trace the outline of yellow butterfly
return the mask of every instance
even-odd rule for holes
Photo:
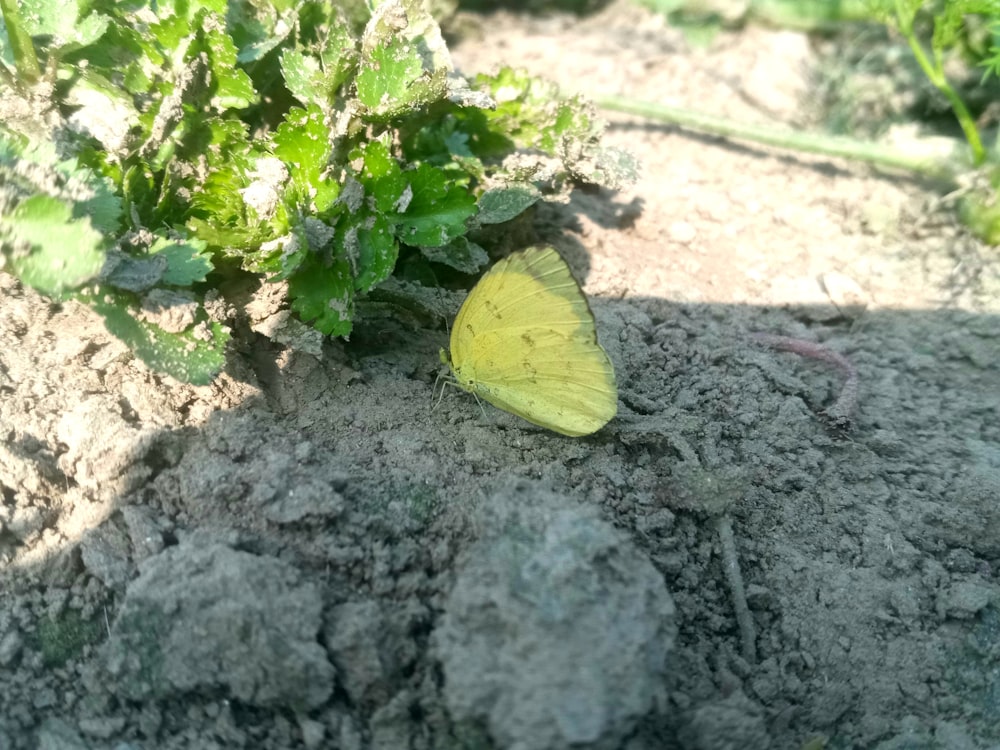
[[[450,338],[450,357],[442,350],[442,361],[448,364],[459,386],[496,406],[540,426],[572,437],[592,434],[608,422],[617,412],[617,388],[612,364],[597,340],[594,317],[580,288],[562,257],[552,247],[536,246],[512,254],[494,265],[470,292],[456,318]]]

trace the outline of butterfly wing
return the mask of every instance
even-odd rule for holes
[[[471,355],[471,344],[479,334],[492,331],[534,328],[543,323],[548,328],[570,335],[578,333],[597,342],[593,316],[586,299],[562,257],[552,247],[533,247],[508,256],[494,265],[482,278],[470,293],[456,318],[451,337],[451,354],[454,362],[465,362]]]
[[[519,416],[533,423],[566,435],[577,436],[593,433],[609,421],[617,412],[617,391],[613,367],[605,352],[594,339],[567,336],[542,327],[524,330],[514,339],[504,332],[488,333],[477,339],[474,345],[477,352],[474,392],[496,406]]]
[[[612,364],[597,341],[593,315],[583,294],[563,259],[551,247],[535,247],[506,257],[486,273],[467,298],[456,319],[451,338],[451,364],[459,384],[497,406],[554,431],[574,436],[592,433],[609,421],[617,411],[617,391]]]

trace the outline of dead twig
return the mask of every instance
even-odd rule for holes
[[[726,513],[717,517],[716,522],[722,553],[724,573],[729,586],[741,641],[741,650],[744,659],[751,665],[756,663],[756,631],[747,600],[736,548],[731,517]]]

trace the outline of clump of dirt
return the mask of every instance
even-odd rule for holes
[[[624,193],[577,192],[569,205],[540,208],[535,233],[558,248],[585,285],[620,385],[620,416],[591,438],[564,439],[449,389],[436,409],[432,392],[446,333],[386,320],[361,322],[352,340],[286,350],[257,336],[236,342],[223,375],[212,386],[188,387],[146,370],[84,307],[52,305],[0,275],[0,601],[0,747],[459,748],[471,747],[794,748],[820,737],[832,748],[991,747],[1000,717],[1000,275],[995,254],[954,226],[921,185],[835,162],[726,143],[615,116],[608,141],[631,149],[645,165],[641,182]],[[469,72],[513,61],[585,94],[625,94],[765,122],[806,122],[816,56],[803,35],[757,29],[721,34],[709,49],[693,49],[657,16],[617,4],[590,18],[471,17],[492,33],[456,43],[454,57]],[[835,430],[823,416],[844,387],[841,369],[757,344],[756,331],[804,340],[844,355],[858,375],[859,405],[849,432]]]

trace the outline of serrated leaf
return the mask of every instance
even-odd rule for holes
[[[315,213],[325,212],[336,199],[340,192],[340,186],[326,174],[331,151],[329,136],[330,130],[318,105],[312,104],[306,109],[292,108],[274,135],[274,154],[288,165],[290,178],[297,192],[299,203],[310,206]]]
[[[39,194],[22,201],[8,216],[0,218],[0,233],[13,241],[14,249],[8,255],[8,267],[26,284],[45,294],[56,297],[69,290],[77,288],[96,278],[104,265],[103,236],[92,227],[89,217],[73,218],[72,206],[54,197]]]
[[[260,61],[269,52],[282,44],[297,32],[298,22],[297,3],[292,3],[282,0],[278,2],[232,2],[221,12],[225,14],[227,27],[238,49],[238,62],[249,63]]]
[[[181,333],[169,333],[156,325],[136,318],[138,310],[131,305],[130,295],[106,291],[99,295],[80,296],[82,301],[90,305],[102,316],[109,331],[127,344],[137,357],[153,369],[167,374],[181,381],[198,385],[209,384],[225,363],[225,346],[230,334],[219,323],[208,320],[202,309],[195,326]]]
[[[354,307],[354,282],[347,260],[336,260],[328,267],[315,260],[306,264],[289,277],[289,292],[292,308],[302,320],[327,335],[346,336],[351,332]]]
[[[289,234],[262,244],[256,252],[247,253],[245,265],[248,269],[256,272],[268,274],[270,281],[285,280],[299,269],[314,251],[308,239],[308,233],[302,223],[292,227]]]
[[[318,60],[297,50],[285,50],[280,56],[280,65],[286,86],[292,94],[303,104],[307,104],[321,101],[325,94],[323,87],[324,77]]]
[[[73,218],[78,219],[89,218],[91,226],[102,234],[111,235],[117,231],[120,225],[122,210],[121,199],[116,195],[114,186],[108,178],[80,162],[83,158],[62,160],[51,141],[30,141],[26,138],[20,145],[11,135],[0,132],[0,161],[13,165],[20,161],[34,165],[32,169],[18,168],[16,172],[0,177],[0,182],[8,181],[20,185],[23,192],[35,194],[48,193],[52,197],[71,205]]]
[[[596,117],[593,105],[580,97],[561,97],[555,84],[532,77],[523,71],[505,68],[492,76],[481,75],[476,78],[477,85],[486,87],[497,103],[496,111],[476,110],[456,114],[470,134],[470,146],[482,159],[508,153],[512,145],[526,151],[538,151],[548,157],[521,158],[512,174],[519,178],[557,184],[569,177],[616,189],[634,181],[636,175],[635,160],[624,152],[600,147],[605,124]],[[561,163],[561,168],[553,169],[553,163]]]
[[[214,118],[207,124],[211,131],[212,146],[205,151],[210,173],[195,186],[190,200],[192,210],[186,224],[192,235],[207,242],[214,250],[238,257],[245,251],[287,231],[287,218],[283,204],[279,200],[275,206],[275,215],[266,221],[248,208],[243,193],[252,184],[260,161],[272,158],[255,151],[247,141],[246,126],[240,121]],[[183,183],[176,188],[183,189]]]
[[[350,262],[355,279],[355,287],[359,292],[364,293],[383,281],[391,275],[398,257],[399,246],[393,234],[393,228],[386,216],[382,215],[364,216],[362,222],[347,224],[345,229],[337,234],[344,253]]]
[[[280,63],[286,86],[296,98],[304,104],[317,103],[323,110],[329,107],[341,85],[346,81],[357,65],[358,54],[355,48],[355,40],[346,24],[338,15],[329,20],[320,49],[316,50],[314,44],[307,50],[286,50],[281,54]]]
[[[360,168],[356,170],[357,182],[363,186],[366,203],[359,200],[352,201],[348,208],[352,213],[372,201],[375,209],[384,213],[400,211],[401,201],[409,202],[407,195],[409,187],[409,181],[403,173],[398,162],[391,154],[385,144],[380,141],[370,141],[350,153],[351,164],[361,160]]]
[[[169,16],[161,16],[157,22],[149,25],[149,31],[152,37],[165,51],[178,50],[181,46],[181,40],[191,34],[191,25],[187,17],[180,15],[173,15]]]
[[[453,66],[439,28],[420,0],[387,0],[378,5],[364,32],[358,74],[355,80],[358,99],[366,109],[366,117],[384,122],[447,98],[447,77]]]
[[[210,28],[205,34],[210,60],[215,94],[213,102],[219,110],[245,108],[256,102],[257,96],[250,78],[241,68],[237,67],[237,50],[230,36],[218,28]]]
[[[588,158],[584,157],[573,163],[572,170],[574,175],[592,184],[600,185],[613,190],[618,190],[632,184],[638,179],[639,167],[638,161],[634,155],[627,151],[612,147],[605,148],[599,147],[595,143]]]
[[[160,238],[150,247],[149,252],[152,257],[163,257],[167,265],[162,277],[163,283],[175,286],[189,286],[194,283],[204,281],[206,276],[213,268],[210,256],[206,251],[207,243],[201,240],[192,238],[183,241]]]
[[[476,200],[467,190],[450,182],[439,170],[429,165],[423,164],[416,169],[405,172],[412,196],[406,204],[399,203],[394,216],[397,226],[396,235],[403,242],[410,245],[432,247],[444,245],[467,231],[467,220],[476,214]]]
[[[505,222],[515,218],[541,198],[541,192],[531,183],[513,183],[508,185],[487,190],[479,199],[477,218],[480,224],[496,224]]]
[[[438,80],[435,91],[434,78],[425,78],[420,52],[416,45],[402,39],[376,48],[361,61],[361,70],[356,79],[358,99],[367,109],[366,114],[373,119],[388,120],[399,117],[442,98],[444,93],[443,80]]]
[[[48,45],[50,50],[59,49],[66,51],[88,45],[100,38],[108,28],[109,17],[96,13],[92,13],[80,19],[80,3],[76,0],[23,0],[19,3],[26,31],[33,37],[44,36],[51,37]]]
[[[73,214],[78,217],[88,217],[92,226],[97,230],[106,234],[111,234],[118,230],[121,222],[122,210],[122,201],[113,191],[112,186],[104,179],[95,175],[88,181],[95,193],[90,197],[78,202]]]

